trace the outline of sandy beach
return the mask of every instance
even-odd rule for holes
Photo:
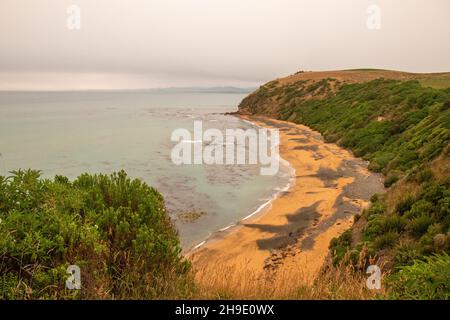
[[[280,132],[280,154],[295,170],[295,181],[289,190],[281,194],[260,214],[241,222],[238,226],[219,234],[199,248],[191,251],[188,255],[201,278],[206,279],[205,274],[215,274],[218,268],[233,268],[243,274],[247,272],[262,276],[272,275],[280,272],[301,271],[304,281],[311,281],[317,274],[324,262],[327,255],[330,240],[339,235],[351,226],[354,215],[358,213],[366,206],[372,194],[383,191],[382,176],[368,171],[366,162],[356,158],[348,151],[334,144],[325,143],[320,134],[305,126],[258,116],[242,116],[242,118],[268,128],[278,128]]]

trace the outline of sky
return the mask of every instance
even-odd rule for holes
[[[450,0],[160,0],[0,0],[0,90],[129,89],[180,86],[236,86],[245,87],[259,85],[275,78],[288,75],[300,70],[334,70],[358,68],[378,68],[417,72],[431,72],[450,71]]]

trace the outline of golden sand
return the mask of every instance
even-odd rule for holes
[[[271,128],[275,127],[280,130],[280,156],[289,162],[296,172],[295,182],[287,192],[273,201],[263,214],[244,221],[237,227],[227,232],[188,254],[195,269],[202,273],[214,274],[217,268],[230,268],[242,270],[243,274],[247,273],[258,274],[263,278],[281,272],[301,272],[305,281],[311,281],[317,274],[327,257],[330,240],[339,235],[351,226],[355,214],[365,207],[371,194],[382,191],[382,178],[369,172],[364,162],[356,158],[349,152],[333,144],[325,143],[320,134],[305,126],[259,117],[242,116],[247,120],[254,122],[258,125]]]

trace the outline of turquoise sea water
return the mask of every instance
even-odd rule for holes
[[[192,132],[194,120],[202,120],[204,129],[217,128],[221,130],[238,128],[247,129],[252,125],[234,117],[222,114],[235,110],[245,94],[223,93],[164,93],[137,91],[116,92],[0,92],[0,175],[7,175],[9,171],[21,168],[31,168],[41,170],[44,177],[52,177],[58,173],[73,178],[84,172],[95,173],[107,173],[123,169],[132,177],[140,178],[156,188],[164,195],[169,212],[174,221],[185,249],[191,248],[215,232],[236,222],[255,211],[289,181],[289,167],[282,166],[277,176],[261,176],[258,165],[174,165],[169,155],[175,143],[170,140],[172,130],[184,127]],[[200,211],[206,213],[195,221],[185,221],[179,218],[183,212]]]

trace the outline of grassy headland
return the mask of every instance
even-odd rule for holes
[[[322,133],[326,141],[334,142],[353,151],[355,155],[369,161],[371,170],[381,172],[386,176],[385,185],[388,189],[386,193],[372,196],[372,206],[355,217],[354,226],[330,243],[330,251],[334,265],[350,264],[363,272],[368,264],[377,263],[391,275],[387,278],[391,296],[398,298],[441,298],[446,299],[450,297],[450,211],[450,172],[449,168],[450,114],[450,87],[449,74],[412,74],[381,70],[351,70],[345,71],[311,73],[303,72],[267,83],[244,100],[238,109],[241,114],[264,115],[306,125]]]

